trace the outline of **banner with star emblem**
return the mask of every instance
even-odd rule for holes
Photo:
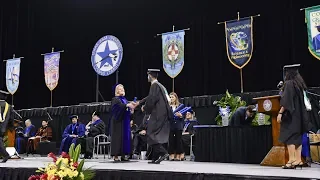
[[[165,72],[172,78],[174,78],[179,75],[179,74],[182,70],[184,65],[184,38],[185,32],[186,31],[182,30],[180,31],[170,32],[162,34],[162,42],[163,62],[163,67]]]
[[[253,25],[253,17],[249,17],[247,18],[243,18],[239,20],[237,20],[225,22],[225,26],[226,46],[227,54],[228,58],[232,65],[233,65],[239,69],[241,69],[246,66],[249,62],[252,56],[253,48],[253,35],[252,31]]]
[[[316,58],[320,60],[320,5],[311,7],[305,9],[305,17],[307,26],[308,38],[308,48],[311,54]]]
[[[57,85],[58,85],[59,75],[59,67],[60,53],[58,52],[52,52],[54,53],[45,54],[44,57],[44,66],[45,82],[50,91],[54,90]]]
[[[21,59],[19,58],[13,58],[15,59],[11,59],[7,60],[6,65],[6,82],[7,90],[13,95],[17,90],[19,85],[20,67]]]

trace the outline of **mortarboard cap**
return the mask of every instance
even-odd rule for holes
[[[193,113],[195,112],[191,109],[187,110],[187,112]]]
[[[112,86],[112,92],[114,96],[115,94],[116,88],[119,84],[117,82],[116,84]]]
[[[92,115],[92,117],[96,116],[100,116],[100,114],[99,113],[95,111]]]
[[[148,69],[148,74],[149,74],[154,77],[157,78],[158,76],[159,71],[160,73],[160,69]]]
[[[78,119],[78,116],[76,115],[72,115],[69,117],[70,119],[71,120],[74,118]]]
[[[0,90],[0,100],[6,100],[7,96],[11,93],[4,91]]]
[[[302,65],[298,64],[295,64],[291,65],[285,65],[283,68],[283,77],[285,77],[286,73],[289,72],[298,74],[299,72],[299,67]]]

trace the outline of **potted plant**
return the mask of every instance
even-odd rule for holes
[[[233,114],[239,107],[246,106],[246,102],[242,100],[240,96],[235,96],[229,93],[227,89],[225,96],[223,97],[218,101],[216,103],[219,108],[219,113],[217,117],[215,119],[218,125],[222,125],[226,125],[225,120],[224,123],[222,124],[222,120],[224,119],[230,120]]]

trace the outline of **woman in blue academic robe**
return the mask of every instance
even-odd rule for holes
[[[77,145],[77,141],[79,137],[83,137],[85,134],[85,125],[79,122],[78,121],[78,117],[77,115],[74,115],[70,116],[70,118],[72,120],[72,124],[69,124],[65,129],[62,136],[63,139],[62,140],[59,152],[60,155],[63,152],[69,152],[69,147],[70,149],[71,144],[73,144]]]
[[[117,85],[113,86],[113,91],[115,96],[112,100],[111,105],[111,118],[110,120],[111,128],[110,132],[111,136],[111,156],[113,156],[115,162],[126,161],[128,161],[128,156],[132,153],[131,148],[131,139],[130,114],[130,109],[134,109],[136,105],[134,102],[129,103],[125,97],[125,93],[124,86],[120,84],[115,84]],[[121,159],[118,158],[121,157]]]
[[[34,125],[33,126],[31,122],[29,119],[25,121],[25,123],[26,127],[24,128],[23,132],[17,131],[18,137],[17,136],[15,144],[17,152],[22,154],[26,152],[26,148],[28,140],[28,138],[33,137],[36,135],[36,129]]]

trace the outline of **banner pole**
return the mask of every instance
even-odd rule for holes
[[[173,82],[172,88],[172,92],[176,92],[174,90],[174,84],[175,86],[174,79],[173,77],[172,80],[172,84]],[[173,25],[172,33],[173,32],[175,31],[175,26]]]
[[[99,74],[97,74],[96,83],[96,102],[100,101],[99,100]]]
[[[14,101],[14,95],[12,93],[12,107],[14,107],[14,103],[13,105]]]
[[[172,88],[172,92],[174,92],[174,78],[172,78],[173,87]]]
[[[243,82],[242,69],[240,69],[240,73],[241,83],[241,93],[243,93]]]
[[[116,84],[120,83],[118,82],[119,80],[119,71],[117,69],[116,74]]]
[[[53,102],[52,94],[52,90],[50,90],[51,94],[50,92],[51,96],[51,100],[50,107],[52,107],[52,100]]]

